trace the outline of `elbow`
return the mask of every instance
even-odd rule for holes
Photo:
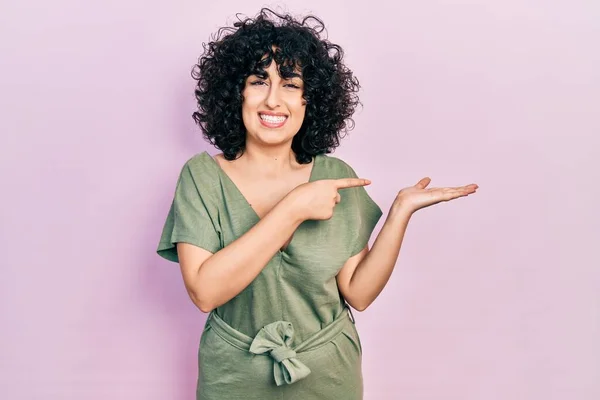
[[[197,308],[204,313],[209,313],[217,307],[214,306],[214,302],[211,301],[204,296],[199,296],[197,293],[193,292],[189,292],[189,295],[192,301]]]
[[[366,310],[368,306],[366,305],[356,305],[358,306],[353,306],[354,309],[359,312],[362,312]]]
[[[207,300],[201,301],[197,300],[193,303],[204,313],[209,313],[215,308],[212,303],[205,301]]]
[[[346,295],[342,295],[345,302],[346,303],[355,310],[359,312],[361,312],[365,310],[369,305],[369,303],[360,299],[348,295],[348,291],[346,291]]]
[[[196,303],[196,306],[204,313],[210,313],[215,307],[207,305],[203,303]]]
[[[362,312],[367,309],[370,304],[366,303],[362,303],[354,301],[355,302],[348,302],[349,305],[354,309],[359,312]]]
[[[369,306],[370,307],[374,300],[375,299],[368,300],[368,299],[364,301],[357,301],[353,304],[352,305],[358,312],[362,312],[366,310]]]

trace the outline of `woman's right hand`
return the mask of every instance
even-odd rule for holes
[[[338,191],[340,189],[370,185],[371,181],[367,179],[355,178],[342,178],[340,179],[326,179],[305,183],[298,186],[290,192],[287,196],[291,202],[294,214],[302,221],[307,220],[326,220],[332,218],[335,205],[340,202],[341,197]]]

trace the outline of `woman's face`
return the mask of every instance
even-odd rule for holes
[[[243,98],[242,107],[242,117],[247,133],[247,140],[254,140],[269,145],[279,144],[291,141],[302,125],[305,115],[306,103],[302,97],[303,91],[303,82],[300,75],[286,79],[279,76],[276,64],[273,60],[265,71],[267,75],[263,76],[252,75],[247,78],[242,94]]]

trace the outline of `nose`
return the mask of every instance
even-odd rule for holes
[[[279,106],[280,105],[279,90],[278,85],[273,84],[269,86],[269,88],[266,99],[265,98],[265,103],[269,108],[273,109]]]

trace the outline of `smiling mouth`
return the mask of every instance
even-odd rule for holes
[[[262,125],[271,128],[276,128],[280,127],[284,125],[288,118],[288,117],[283,115],[281,116],[276,116],[264,114],[259,113],[259,118],[261,122]]]

